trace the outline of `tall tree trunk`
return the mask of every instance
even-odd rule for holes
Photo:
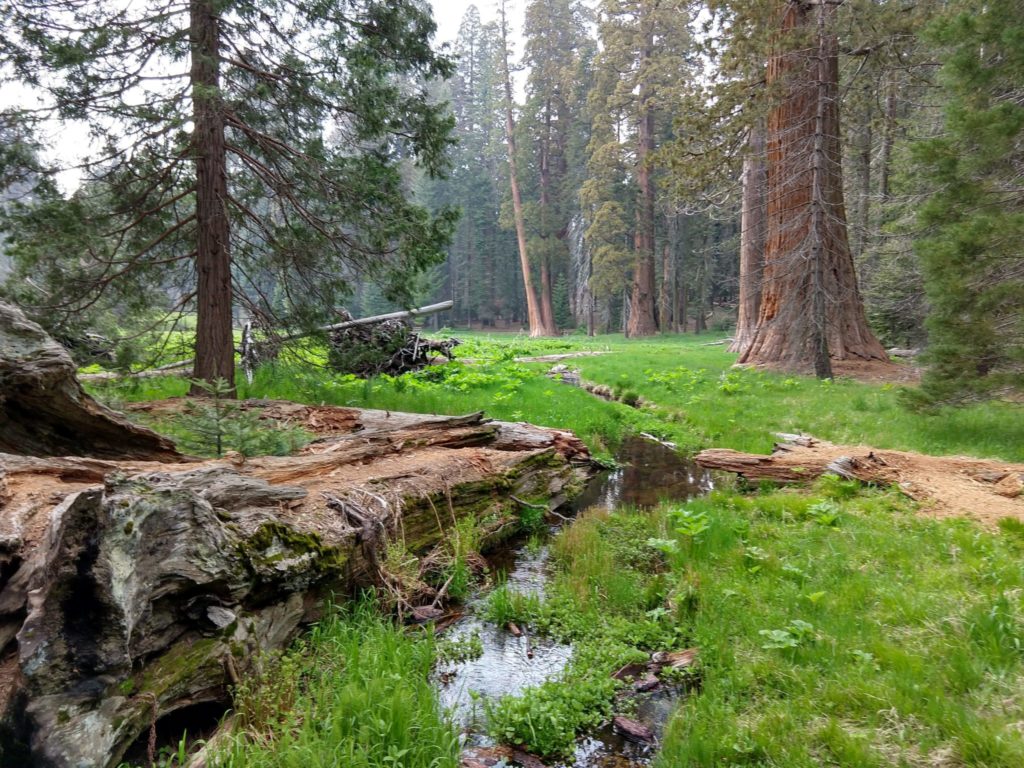
[[[880,193],[882,204],[887,203],[891,196],[890,185],[890,171],[892,151],[895,140],[896,127],[897,89],[897,75],[892,71],[887,79],[882,143],[880,157]]]
[[[634,250],[635,254],[630,302],[629,322],[625,331],[628,337],[640,337],[654,335],[657,331],[654,309],[655,302],[654,184],[648,161],[654,149],[654,116],[649,85],[643,80],[638,95],[638,124],[636,169],[638,189]],[[644,73],[653,48],[653,25],[645,18],[641,18],[644,40],[640,50],[639,70]]]
[[[744,159],[742,186],[738,315],[734,341],[730,348],[731,352],[742,354],[752,342],[755,334],[760,310],[765,241],[765,141],[763,124],[759,120],[751,129],[748,139],[747,154]]]
[[[690,228],[688,218],[684,216],[679,219],[675,232],[676,242],[674,248],[677,260],[675,272],[675,330],[679,333],[684,333],[688,330],[687,303],[686,267],[685,251],[687,247]]]
[[[873,114],[872,107],[873,103],[872,94],[866,93],[864,97],[864,104],[860,119],[860,124],[855,129],[853,158],[855,163],[854,180],[855,207],[852,213],[851,250],[856,262],[870,244],[871,161],[873,134],[872,128]]]
[[[673,267],[671,246],[668,237],[663,244],[662,261],[662,278],[659,290],[659,318],[661,331],[667,333],[672,329],[672,297],[671,288],[673,284]]]
[[[830,97],[827,84],[829,80],[828,61],[830,52],[827,40],[827,5],[817,13],[817,36],[818,50],[812,168],[812,175],[810,239],[810,256],[813,273],[812,287],[811,343],[814,371],[816,376],[821,379],[833,378],[827,335],[825,280],[825,249],[824,236],[826,216],[825,184],[828,158],[825,157],[825,124],[827,103]]]
[[[190,8],[191,80],[194,111],[193,149],[196,167],[197,261],[197,322],[193,376],[195,380],[211,382],[221,378],[234,387],[234,342],[232,330],[232,286],[229,244],[229,224],[226,207],[227,181],[224,115],[220,90],[220,21],[215,12],[213,0],[192,0]],[[191,393],[195,395],[208,394],[201,386],[193,385]]]
[[[550,238],[554,237],[551,226],[553,215],[551,207],[551,105],[549,99],[545,108],[545,134],[541,145],[540,168],[540,197],[541,233],[545,244],[540,258],[541,282],[540,308],[541,320],[545,336],[557,335],[557,327],[554,316],[550,259]]]
[[[473,216],[472,213],[467,219],[467,243],[466,252],[467,256],[465,268],[464,295],[464,303],[467,327],[471,327],[472,323],[471,290],[473,287],[473,269],[476,238]]]
[[[884,350],[868,326],[849,247],[843,193],[838,104],[838,44],[830,23],[833,6],[823,3],[813,6],[788,2],[783,20],[780,48],[769,60],[767,75],[769,86],[781,86],[782,96],[769,115],[767,129],[767,229],[762,298],[757,331],[740,362],[776,364],[798,367],[820,361],[824,350],[832,359],[887,359]],[[818,45],[807,48],[807,32],[823,13],[818,30]]]
[[[538,337],[552,334],[544,327],[537,295],[532,282],[521,196],[518,182],[514,117],[513,110],[513,92],[508,57],[506,2],[502,0],[500,7],[500,30],[503,50],[501,60],[505,98],[505,127],[508,156],[510,183],[513,202],[513,211],[527,311],[527,317],[530,337]]]
[[[545,255],[541,258],[540,269],[541,295],[540,302],[541,318],[545,336],[557,335],[557,325],[554,318],[552,280],[549,258]]]

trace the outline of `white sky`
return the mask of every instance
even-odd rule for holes
[[[434,42],[437,47],[444,43],[454,42],[464,14],[471,5],[476,5],[484,23],[497,19],[498,0],[430,0],[438,27]],[[66,149],[71,146],[79,147],[88,146],[90,142],[85,124],[53,122],[44,139],[55,145],[55,152],[58,156],[70,154]],[[510,33],[516,59],[522,55],[522,25],[526,0],[507,0],[507,12],[509,17]],[[28,89],[12,83],[5,83],[0,88],[0,106],[16,104],[27,106],[37,101]],[[68,192],[78,185],[79,171],[69,170],[60,175],[61,186]]]
[[[464,13],[472,4],[477,6],[483,23],[497,19],[498,0],[431,0],[438,29],[435,41],[439,43],[454,41]],[[513,40],[520,38],[526,0],[508,0],[507,11]],[[516,54],[520,55],[521,51],[517,49]]]

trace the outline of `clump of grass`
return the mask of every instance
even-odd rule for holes
[[[502,581],[490,592],[480,612],[484,619],[501,626],[511,623],[527,625],[533,622],[540,616],[542,603],[541,599],[537,594],[520,592],[510,588],[507,582]]]
[[[574,658],[563,676],[488,709],[493,736],[556,755],[565,755],[577,733],[607,714],[615,694],[602,687],[616,666],[655,650],[698,646],[700,691],[687,699],[665,734],[657,767],[738,765],[855,766],[942,764],[1013,766],[1024,764],[1024,738],[1017,727],[1024,714],[1019,682],[1024,677],[1024,570],[1020,566],[1021,526],[1006,523],[1003,534],[986,533],[968,521],[921,519],[902,496],[882,490],[867,490],[840,480],[823,480],[807,491],[769,490],[750,496],[721,491],[684,505],[666,504],[648,513],[590,511],[558,535],[552,546],[557,569],[535,614],[534,627],[576,642]],[[576,690],[587,704],[581,711],[571,699]]]
[[[363,602],[348,609],[335,609],[311,631],[305,641],[252,681],[243,681],[236,691],[236,708],[240,728],[228,746],[216,755],[212,764],[224,768],[301,768],[342,765],[353,768],[457,768],[460,748],[457,728],[440,709],[428,678],[436,657],[433,639],[426,635],[410,636],[379,614],[373,603]]]

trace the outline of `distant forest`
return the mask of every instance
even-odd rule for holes
[[[45,96],[41,106],[2,113],[6,296],[60,335],[96,328],[119,338],[195,318],[197,378],[233,377],[232,325],[254,317],[265,334],[330,321],[342,305],[356,315],[452,298],[455,307],[431,322],[459,327],[528,331],[530,335],[731,331],[740,362],[808,367],[827,378],[831,360],[886,360],[886,347],[928,348],[933,396],[947,402],[1022,388],[1024,373],[1024,31],[1020,0],[853,0],[812,4],[774,0],[528,0],[519,30],[500,0],[490,21],[470,6],[451,51],[436,47],[430,6],[421,0],[304,3],[198,2],[185,7],[163,0],[125,8],[84,0],[5,5],[0,58],[4,77]],[[43,149],[54,118],[87,122],[95,152],[78,166],[83,184],[68,197],[55,183],[60,163]]]

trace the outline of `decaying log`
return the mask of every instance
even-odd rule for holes
[[[0,765],[22,753],[33,765],[113,768],[154,719],[206,702],[227,702],[230,678],[244,675],[255,652],[284,647],[331,593],[346,594],[375,580],[378,549],[396,540],[420,555],[442,540],[459,518],[501,518],[516,508],[510,497],[564,497],[581,485],[591,468],[586,448],[567,432],[487,421],[480,414],[451,418],[259,401],[244,404],[276,419],[302,425],[320,436],[298,456],[179,462],[0,456]],[[152,411],[181,405],[167,402],[147,405]]]
[[[149,430],[135,425],[98,403],[86,394],[75,377],[76,367],[69,353],[15,307],[0,302],[0,452],[40,456],[70,455],[174,461],[178,455],[170,441]]]
[[[933,456],[911,452],[837,445],[806,436],[780,435],[771,455],[749,454],[727,449],[711,449],[700,452],[694,460],[704,468],[731,472],[751,480],[767,480],[781,482],[806,482],[828,473],[870,484],[898,486],[907,496],[923,503],[922,511],[935,516],[968,516],[990,525],[1005,516],[1024,520],[1024,464],[953,456]]]

